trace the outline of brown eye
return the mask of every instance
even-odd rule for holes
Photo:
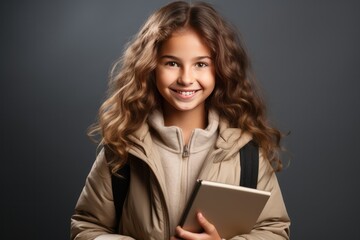
[[[179,64],[173,61],[169,61],[171,62],[166,62],[165,65],[172,67],[179,67]]]
[[[203,68],[208,66],[208,64],[204,62],[198,62],[200,63],[196,63],[196,66],[200,68]]]

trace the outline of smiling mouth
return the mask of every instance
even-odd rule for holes
[[[189,96],[195,94],[196,91],[195,90],[193,91],[175,91],[178,93],[184,96]]]
[[[182,95],[180,96],[185,96],[185,97],[194,95],[197,91],[200,91],[198,90],[188,90],[186,91],[182,90],[170,89],[176,93]]]
[[[190,90],[183,90],[171,89],[178,97],[180,99],[190,99],[194,96],[195,96],[196,93],[202,89]]]

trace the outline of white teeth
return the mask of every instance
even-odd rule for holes
[[[196,92],[194,91],[179,91],[177,92],[184,96],[189,96],[194,94]]]

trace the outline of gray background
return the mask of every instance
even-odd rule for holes
[[[169,1],[83,1],[9,1],[0,2],[1,43],[0,47],[1,73],[1,134],[1,219],[0,232],[1,239],[69,239],[69,219],[88,172],[95,157],[96,146],[86,138],[86,129],[95,119],[99,107],[105,96],[107,76],[111,64],[121,55],[124,45],[139,28],[149,14]],[[359,185],[358,176],[360,168],[358,153],[359,141],[360,63],[360,5],[358,1],[265,1],[211,1],[220,12],[240,30],[246,43],[267,102],[271,121],[284,132],[292,132],[283,142],[289,151],[285,158],[291,156],[290,166],[278,175],[292,223],[292,239],[353,239],[357,237],[360,211]]]

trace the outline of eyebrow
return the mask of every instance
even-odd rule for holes
[[[181,59],[177,57],[170,55],[162,55],[164,56],[160,56],[160,59],[168,58],[171,59],[178,61],[181,61]],[[196,57],[193,59],[198,61],[199,60],[206,59],[206,58],[211,60],[213,59],[209,56],[200,56]]]

